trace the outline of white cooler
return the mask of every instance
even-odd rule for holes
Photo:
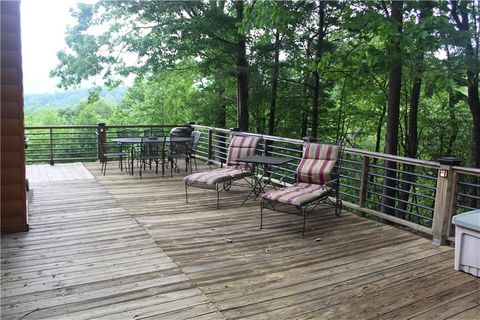
[[[455,260],[454,267],[457,271],[461,270],[476,276],[476,277],[480,277],[480,210],[475,210],[454,216],[452,222],[455,226]]]

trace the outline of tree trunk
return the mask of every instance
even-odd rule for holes
[[[249,125],[248,98],[248,64],[246,56],[246,37],[238,32],[237,37],[236,68],[237,66],[237,120],[238,126],[241,131],[248,131]],[[244,3],[243,1],[235,1],[235,5],[238,23],[242,23],[243,19]]]
[[[418,112],[424,67],[424,48],[421,37],[417,41],[417,53],[415,58],[413,71],[414,73],[410,99],[410,106],[408,116],[408,128],[405,141],[406,149],[406,156],[412,158],[417,158],[418,148]],[[409,198],[409,193],[413,184],[417,180],[413,174],[415,170],[415,166],[406,164],[402,166],[404,171],[403,176],[402,191],[399,197],[401,200],[398,205],[401,210],[406,211]],[[426,17],[431,16],[432,10],[429,3],[423,3],[423,6],[419,16],[419,24],[423,23]]]
[[[316,138],[318,133],[318,116],[319,110],[320,88],[320,74],[318,70],[318,63],[320,62],[322,54],[324,35],[325,15],[324,2],[320,1],[319,5],[318,28],[318,37],[316,45],[315,56],[315,70],[313,73],[313,78],[312,111],[312,136]]]
[[[478,70],[479,62],[478,50],[480,45],[478,31],[476,26],[477,22],[474,18],[473,21],[469,21],[469,15],[468,6],[470,2],[473,7],[474,17],[479,15],[475,10],[475,3],[467,1],[450,1],[452,12],[452,16],[458,29],[463,32],[468,34],[469,31],[473,31],[473,41],[475,41],[476,51],[472,44],[472,39],[465,39],[465,52],[466,72],[468,84],[468,103],[472,118],[472,128],[471,167],[480,168],[480,109],[479,86],[479,72]],[[468,205],[472,207],[477,207],[476,197],[480,194],[478,188],[472,187],[468,193],[472,195],[471,201]],[[479,179],[474,177],[471,182],[473,185],[479,183]],[[480,8],[480,2],[476,5]]]
[[[269,126],[268,135],[275,135],[275,116],[276,110],[277,94],[278,86],[279,64],[279,50],[280,52],[279,45],[280,37],[278,29],[275,34],[274,55],[274,63],[272,73],[272,88],[270,108],[269,117]]]
[[[279,65],[279,57],[280,47],[279,49],[280,35],[277,29],[275,33],[274,54],[274,62],[272,72],[272,87],[269,116],[268,131],[268,135],[275,135],[275,126],[277,95],[278,87]],[[269,141],[265,141],[265,155],[269,155],[269,146],[272,145],[272,141],[268,140]]]
[[[388,101],[386,134],[385,153],[396,155],[398,147],[398,134],[399,128],[400,106],[401,83],[402,73],[402,65],[400,57],[400,41],[399,37],[394,37],[391,42],[390,47],[390,53],[394,60],[398,60],[389,72],[389,80]],[[385,167],[386,169],[381,211],[390,214],[394,213],[396,189],[396,171],[396,163],[392,161],[385,161]],[[403,1],[392,1],[392,9],[391,16],[397,25],[397,33],[402,34],[402,13]]]
[[[452,9],[451,13],[457,27],[461,31],[466,32],[470,31],[471,24],[475,32],[474,41],[476,41],[477,50],[474,50],[471,39],[465,39],[465,50],[466,72],[468,83],[468,103],[472,116],[473,125],[472,126],[472,156],[471,163],[473,167],[480,168],[480,104],[478,86],[479,88],[478,57],[478,49],[479,43],[478,34],[479,30],[476,30],[476,21],[474,20],[470,23],[469,18],[468,5],[469,1],[450,1]]]

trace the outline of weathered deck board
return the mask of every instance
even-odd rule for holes
[[[26,167],[26,177],[34,183],[39,182],[66,181],[88,179],[92,180],[96,178],[80,163],[70,163],[68,164],[57,164],[53,166],[48,164],[30,165]]]
[[[67,313],[73,319],[103,318],[108,319],[154,318],[175,319],[209,319],[223,316],[230,319],[477,319],[480,315],[480,279],[453,270],[453,249],[449,247],[434,248],[428,239],[345,212],[339,219],[329,207],[322,207],[317,214],[308,219],[306,238],[301,239],[301,217],[266,211],[264,230],[259,230],[259,209],[257,201],[250,200],[240,208],[247,186],[233,187],[231,191],[221,195],[220,210],[216,209],[215,191],[189,188],[189,203],[185,205],[182,175],[161,177],[147,172],[142,180],[113,169],[104,177],[100,175],[100,165],[92,163],[86,165],[98,180],[43,183],[34,187],[30,208],[32,216],[30,233],[4,236],[2,245],[2,311],[9,320],[41,307],[27,318],[55,317],[62,320]]]
[[[243,319],[248,317],[269,319],[298,318],[366,319],[380,317],[387,319],[406,319],[411,317],[431,314],[455,300],[461,305],[452,316],[471,308],[472,299],[480,300],[480,280],[453,270],[453,249],[449,247],[434,248],[428,239],[347,213],[338,219],[328,207],[322,208],[317,215],[307,221],[307,238],[301,239],[301,220],[296,216],[266,211],[265,230],[259,230],[259,210],[257,201],[247,201],[244,207],[239,206],[245,195],[246,187],[235,187],[227,194],[222,194],[220,211],[215,208],[215,192],[189,188],[189,204],[184,203],[184,187],[178,175],[175,179],[150,176],[138,183],[138,178],[116,176],[100,177],[99,181],[148,232],[162,248],[219,308],[225,317]],[[90,165],[91,171],[98,175],[98,168]],[[459,297],[471,297],[464,303]]]
[[[161,249],[145,231],[97,181],[86,178],[83,168],[79,174],[67,177],[39,173],[30,180],[31,187],[29,207],[31,232],[2,235],[1,319],[93,319],[137,319],[153,317],[182,319],[191,316],[201,316],[207,319],[219,319],[223,318],[216,308],[195,285]],[[65,164],[61,172],[68,172],[76,167],[67,169]],[[36,168],[29,171],[42,171]]]

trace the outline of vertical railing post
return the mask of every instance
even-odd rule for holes
[[[97,123],[97,139],[98,137],[97,146],[97,155],[100,162],[104,162],[105,160],[102,150],[101,145],[106,143],[106,124],[104,123]]]
[[[359,208],[364,208],[366,203],[367,194],[368,182],[369,156],[364,156],[362,162],[361,174],[360,179],[359,200]],[[363,216],[365,215],[363,211],[359,210],[358,213],[359,216]]]
[[[53,128],[51,128],[49,129],[50,133],[50,162],[49,160],[50,165],[54,165],[54,155],[53,138]]]
[[[212,160],[212,130],[210,129],[209,128],[207,132],[208,136],[206,137],[208,137],[207,154],[207,156],[208,160]]]
[[[433,245],[444,245],[448,236],[450,221],[453,213],[455,198],[455,175],[452,167],[461,163],[461,159],[450,157],[443,157],[438,160],[440,163],[440,167],[438,171],[436,191],[432,227]]]
[[[456,208],[457,202],[458,187],[458,183],[460,178],[460,174],[457,171],[453,170],[453,180],[452,182],[453,186],[451,196],[452,201],[450,201],[450,205],[448,209],[448,212],[450,212],[450,218],[449,218],[446,232],[446,236],[447,238],[453,235],[454,233],[454,227],[451,222]]]

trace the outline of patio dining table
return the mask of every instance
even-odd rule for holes
[[[173,142],[174,143],[179,142],[177,143],[193,141],[193,137],[188,137],[168,136],[163,137],[143,137],[143,143],[157,143],[165,138],[165,143],[169,143]],[[142,137],[124,137],[122,138],[115,138],[110,141],[121,144],[142,144]],[[131,174],[134,175],[133,168],[133,164],[134,150],[133,145],[130,149],[130,158],[132,162],[131,169]]]

